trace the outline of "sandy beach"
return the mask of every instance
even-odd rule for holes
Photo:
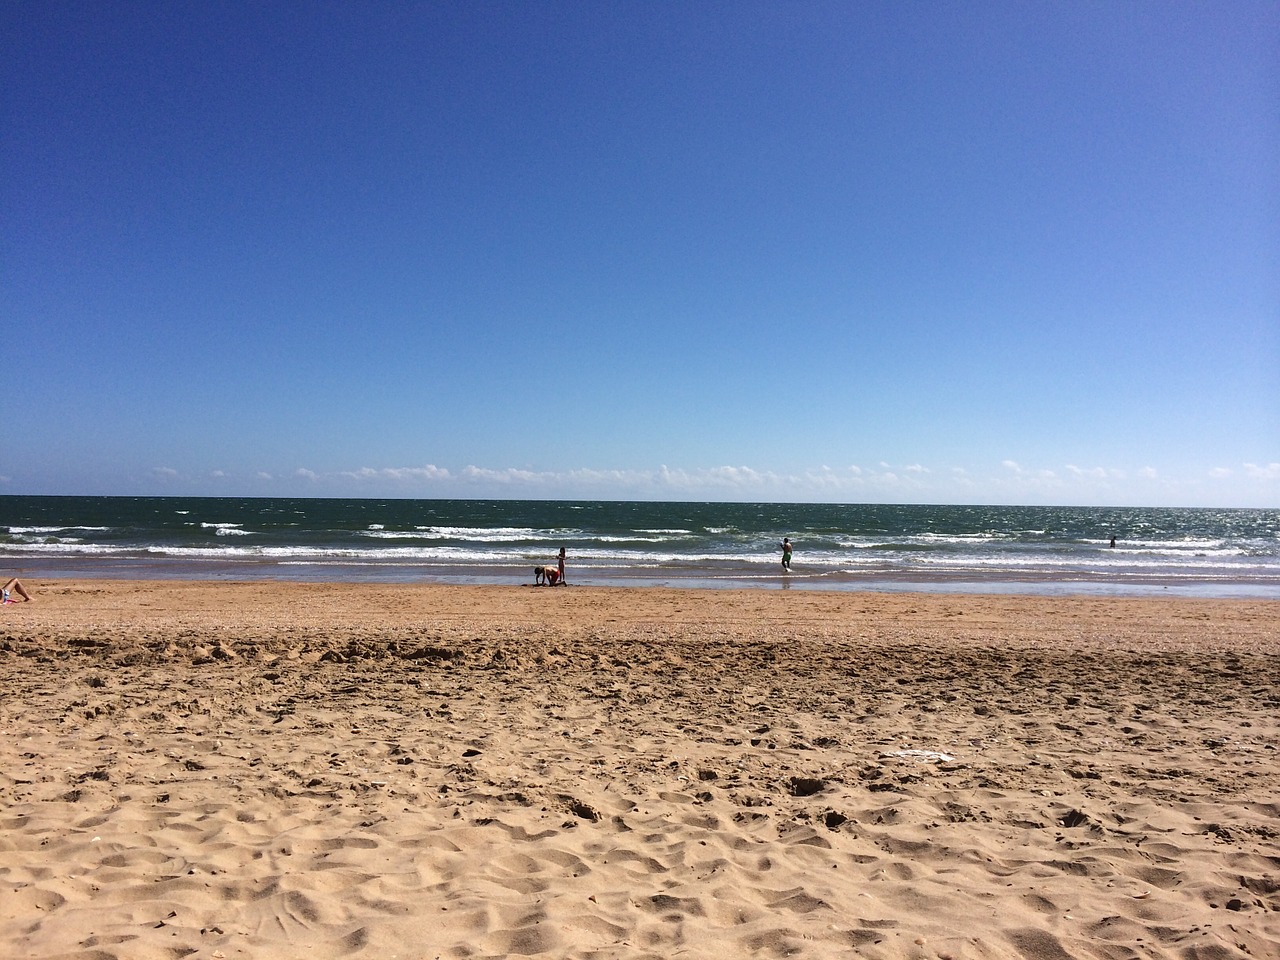
[[[1280,953],[1280,602],[644,589],[79,581],[27,581],[35,601],[0,609],[0,957],[159,958],[795,957],[1260,960]]]

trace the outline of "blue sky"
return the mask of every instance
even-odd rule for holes
[[[1280,506],[1280,8],[1274,3],[583,3],[8,3],[0,7],[0,304],[6,325],[0,493],[487,497]]]

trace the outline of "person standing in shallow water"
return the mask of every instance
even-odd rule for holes
[[[781,545],[782,549],[782,565],[784,572],[791,572],[792,544],[789,538],[784,538]]]
[[[559,551],[558,558],[558,563],[559,581],[563,586],[565,583],[565,562],[566,552],[565,547],[562,546]]]

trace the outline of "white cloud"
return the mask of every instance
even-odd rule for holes
[[[873,467],[824,465],[785,472],[738,464],[699,467],[609,468],[536,469],[529,467],[493,467],[471,464],[456,470],[437,465],[371,467],[328,472],[299,467],[285,473],[259,472],[256,479],[283,493],[309,497],[321,490],[336,496],[406,496],[476,498],[545,498],[572,499],[931,503],[1001,502],[1006,503],[1179,503],[1205,498],[1193,478],[1169,478],[1148,467],[1125,469],[1067,464],[1057,470],[1008,459],[982,464],[935,466],[917,460],[894,466],[883,460]],[[1280,463],[1248,464],[1233,469],[1219,468],[1211,474],[1225,491],[1230,481],[1266,491],[1280,479]],[[166,467],[153,470],[156,483],[190,479],[176,470]],[[204,483],[221,487],[233,480],[222,470],[204,473]]]
[[[674,467],[664,464],[655,469],[607,469],[581,468],[559,471],[512,467],[496,468],[471,464],[456,472],[433,465],[422,467],[364,467],[318,478],[331,481],[354,480],[367,487],[412,484],[420,490],[430,484],[430,493],[449,496],[514,496],[619,499],[799,500],[856,501],[863,499],[946,502],[959,492],[980,488],[982,477],[961,466],[939,476],[926,464],[914,463],[895,469],[882,460],[879,469],[870,470],[854,465],[838,470],[825,465],[798,472],[786,473],[733,464],[694,468]],[[1035,490],[1056,479],[1052,470],[1027,471],[1009,461],[1016,469],[1009,488]],[[310,471],[299,471],[299,478],[317,479]]]
[[[602,470],[582,468],[570,471],[566,476],[570,480],[590,485],[595,485],[606,487],[629,482],[635,476],[632,472],[621,470]]]
[[[420,467],[380,468],[363,467],[353,471],[342,471],[335,476],[364,481],[391,481],[400,483],[411,482],[429,482],[449,479],[451,473],[446,469],[430,464]],[[311,475],[318,478],[316,474]]]
[[[447,480],[451,473],[446,469],[430,464],[420,467],[401,468],[387,471],[394,479],[410,481],[428,481]]]
[[[1102,467],[1097,467],[1085,469],[1077,466],[1068,464],[1066,470],[1077,477],[1104,480],[1108,478],[1108,471]]]
[[[770,472],[761,472],[749,467],[741,466],[723,466],[712,468],[703,472],[703,476],[712,483],[737,487],[745,486],[756,487],[778,480],[777,475]]]
[[[1229,478],[1234,474],[1229,468],[1221,467],[1217,467],[1209,470],[1209,477],[1216,479],[1224,479]]]
[[[896,487],[908,491],[920,486],[914,476],[908,480],[890,472],[868,474],[855,466],[843,471],[824,466],[797,473],[786,474],[737,464],[688,469],[663,465],[655,470],[601,470],[584,468],[566,471],[534,471],[516,468],[494,469],[470,465],[455,478],[472,488],[488,486],[514,490],[523,487],[533,492],[572,496],[599,496],[606,497],[649,496],[696,499],[702,497],[788,499],[853,497],[870,489],[890,491]],[[929,471],[921,468],[920,477]]]
[[[856,482],[857,478],[851,475],[843,476],[828,466],[824,465],[816,470],[806,472],[805,479],[819,489],[828,489],[837,491],[847,484]]]
[[[555,474],[544,472],[540,473],[523,469],[514,468],[498,469],[483,468],[472,465],[468,465],[462,472],[462,477],[468,480],[505,485],[509,485],[521,483],[538,485],[554,479]]]

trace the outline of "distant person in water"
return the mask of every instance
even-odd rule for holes
[[[20,581],[16,577],[10,579],[0,590],[0,602],[6,604],[19,602],[11,599],[11,593],[15,593],[21,597],[23,601],[31,602],[31,598]]]
[[[559,580],[561,584],[565,584],[565,562],[566,552],[565,547],[562,546],[559,551],[558,558],[558,566]]]
[[[1112,536],[1110,540],[1110,548],[1116,548],[1116,537]]]
[[[793,547],[790,539],[785,537],[781,544],[782,552],[782,565],[784,572],[791,572],[791,567],[792,553]]]

